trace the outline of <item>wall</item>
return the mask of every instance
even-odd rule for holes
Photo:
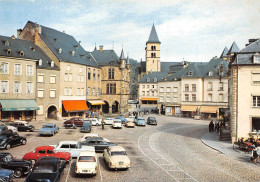
[[[150,71],[154,72],[155,71],[159,71],[159,72],[161,71],[160,56],[160,43],[147,43],[146,52],[146,72],[150,72]],[[156,57],[151,57],[151,53],[156,53]],[[151,46],[155,46],[156,48],[156,50],[152,50],[151,47]]]

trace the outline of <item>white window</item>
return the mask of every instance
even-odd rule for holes
[[[95,88],[93,88],[92,90],[92,94],[94,97],[95,93]]]
[[[260,72],[254,72],[256,73],[252,73],[252,84],[255,85],[260,85]]]
[[[213,76],[213,71],[209,71],[208,76]]]
[[[219,102],[223,102],[223,94],[219,94]]]
[[[8,74],[9,73],[8,70],[8,63],[4,62],[2,62],[1,65],[0,70],[2,74]]]
[[[145,96],[145,91],[142,91],[142,95]]]
[[[50,83],[56,83],[56,75],[50,75]]]
[[[68,73],[65,73],[64,81],[68,81]]]
[[[196,90],[196,84],[192,84],[192,91],[195,92]]]
[[[174,87],[173,90],[174,93],[178,92],[178,88],[176,87]]]
[[[38,83],[43,83],[44,81],[44,75],[38,75]]]
[[[168,95],[166,98],[166,102],[171,102],[171,99]]]
[[[21,75],[22,74],[21,65],[22,64],[15,64],[14,67],[15,67],[14,72],[15,75]]]
[[[64,94],[65,96],[68,95],[68,88],[66,86],[64,89]]]
[[[43,98],[44,94],[44,90],[42,89],[38,89],[38,96],[39,98]]]
[[[175,95],[173,98],[173,102],[177,102],[177,97]]]
[[[185,94],[185,101],[189,101],[189,95],[187,94]]]
[[[166,93],[167,91],[168,93],[171,92],[171,87],[167,87],[166,89]]]
[[[87,91],[87,95],[90,95],[90,87],[88,87]]]
[[[164,87],[160,87],[160,92],[164,92]]]
[[[188,92],[189,90],[189,85],[187,84],[185,84],[185,91]]]
[[[191,72],[190,70],[188,73],[188,76],[192,76],[193,74],[192,70]]]
[[[154,91],[150,92],[152,93],[152,96],[154,96]]]
[[[143,90],[145,87],[145,85],[142,85]]]
[[[80,67],[79,70],[80,74],[82,71],[82,67]]]
[[[8,89],[9,91],[8,87],[9,83],[8,85],[8,81],[1,81],[1,93],[8,93]]]
[[[84,94],[84,88],[81,88],[81,92],[80,95],[83,96]]]
[[[14,84],[14,93],[21,93],[21,82],[19,81],[15,81]]]
[[[260,107],[260,96],[253,96],[253,107]]]
[[[100,81],[100,74],[97,75],[97,80]]]
[[[222,91],[224,90],[223,83],[224,82],[219,82],[219,90]]]
[[[97,90],[97,96],[99,96],[99,87]]]
[[[151,88],[150,87],[150,85],[147,85],[147,89]]]
[[[164,102],[164,97],[162,96],[160,96],[160,102]]]
[[[254,63],[260,63],[260,56],[259,55],[255,55],[254,58]]]
[[[50,92],[50,96],[51,98],[55,98],[56,96],[56,90],[55,89],[51,89]]]
[[[77,88],[77,96],[81,95],[80,94],[80,88]]]
[[[84,82],[84,75],[81,75],[81,82]]]
[[[154,78],[154,82],[157,82],[157,78]]]
[[[67,65],[67,71],[70,71],[71,70],[71,66],[69,65]]]
[[[208,101],[211,102],[212,100],[212,94],[208,94]]]
[[[70,86],[68,89],[68,95],[71,96],[72,94],[72,88]]]
[[[80,82],[80,77],[82,76],[78,75],[77,76],[77,82]]]
[[[96,79],[96,73],[93,73],[93,81],[97,80]]]
[[[195,102],[196,102],[196,94],[192,94],[192,101]]]
[[[42,66],[42,60],[40,58],[39,62],[39,66]]]
[[[72,81],[72,75],[73,74],[69,73],[69,81]]]
[[[212,91],[212,82],[208,82],[208,90],[211,91]]]
[[[51,67],[54,67],[54,63],[55,62],[51,61]]]
[[[150,96],[150,91],[147,91],[147,96]]]
[[[33,83],[31,82],[27,82],[26,85],[26,93],[33,93]]]
[[[150,78],[147,78],[147,82],[150,82]]]

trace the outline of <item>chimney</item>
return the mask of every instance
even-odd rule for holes
[[[22,29],[17,29],[17,38],[20,38],[20,34],[22,33]]]
[[[258,40],[259,39],[249,39],[248,43],[249,42],[248,44],[245,45],[247,46]]]
[[[35,32],[35,37],[34,42],[36,46],[38,43],[38,35],[39,37],[38,33],[38,29],[36,29]]]
[[[103,45],[100,45],[99,47],[99,51],[102,52],[103,50]]]
[[[36,30],[37,29],[39,34],[41,34],[41,27],[38,23]]]

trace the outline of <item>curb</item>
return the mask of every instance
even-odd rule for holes
[[[203,136],[204,136],[208,133],[205,133],[201,138],[201,142],[205,145],[214,150],[219,152],[223,154],[224,154],[226,153],[224,153],[221,151],[209,145],[204,141]],[[226,155],[227,155],[228,154],[226,154]]]

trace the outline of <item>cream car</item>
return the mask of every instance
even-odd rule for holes
[[[78,174],[83,174],[96,175],[98,170],[98,166],[97,159],[95,152],[96,151],[82,151],[78,156],[76,162],[75,173]]]
[[[127,155],[126,150],[121,146],[111,146],[104,150],[104,151],[103,155],[105,160],[107,164],[110,169],[128,169],[130,166],[130,160]]]
[[[122,124],[120,119],[114,119],[114,121],[112,125],[113,128],[122,128]]]

